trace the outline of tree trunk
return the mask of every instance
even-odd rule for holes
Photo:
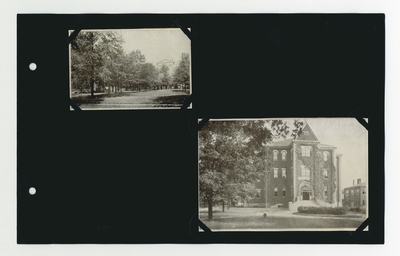
[[[225,203],[226,202],[222,201],[222,210],[224,213],[225,209]]]
[[[91,69],[91,79],[90,83],[91,87],[91,96],[94,96],[94,86],[95,70],[94,65],[92,62]]]
[[[90,83],[91,85],[91,96],[94,96],[94,81],[93,76]]]
[[[208,201],[208,219],[211,220],[213,219],[213,210],[212,201],[210,198]]]

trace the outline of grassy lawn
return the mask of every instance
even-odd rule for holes
[[[170,89],[165,89],[163,90],[135,91],[112,93],[100,93],[93,96],[89,94],[79,95],[72,95],[72,100],[79,106],[89,108],[109,108],[132,107],[132,108],[144,106],[151,107],[172,107],[170,106],[177,107],[182,106],[186,98],[189,97],[189,91],[176,90]]]
[[[231,208],[225,212],[219,211],[214,211],[214,220],[207,220],[207,209],[200,210],[200,220],[212,230],[225,229],[304,229],[336,229],[340,228],[345,229],[355,229],[359,227],[365,219],[364,215],[355,216],[353,215],[338,217],[306,216],[293,214],[287,210],[278,209],[274,210],[261,208]],[[262,213],[267,213],[268,217],[264,218]]]

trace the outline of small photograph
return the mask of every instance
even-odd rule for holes
[[[81,30],[70,45],[70,98],[83,110],[99,109],[141,109],[180,108],[191,93],[191,48],[190,39],[179,29],[169,28],[167,29],[134,29],[112,30]],[[71,35],[73,31],[69,31]]]
[[[295,119],[283,118],[281,119],[261,119],[211,120],[206,123],[199,132],[199,218],[212,231],[335,231],[341,230],[354,231],[368,218],[368,132],[355,118],[301,118]]]

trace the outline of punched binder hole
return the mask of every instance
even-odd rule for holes
[[[29,69],[32,71],[36,70],[37,66],[35,63],[31,63],[29,66]]]
[[[29,194],[31,195],[35,195],[36,193],[36,189],[34,187],[30,187],[32,188],[29,188]]]

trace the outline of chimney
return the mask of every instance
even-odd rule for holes
[[[357,184],[361,184],[361,179],[357,179]]]
[[[354,183],[354,179],[353,182],[353,187],[355,184]]]

